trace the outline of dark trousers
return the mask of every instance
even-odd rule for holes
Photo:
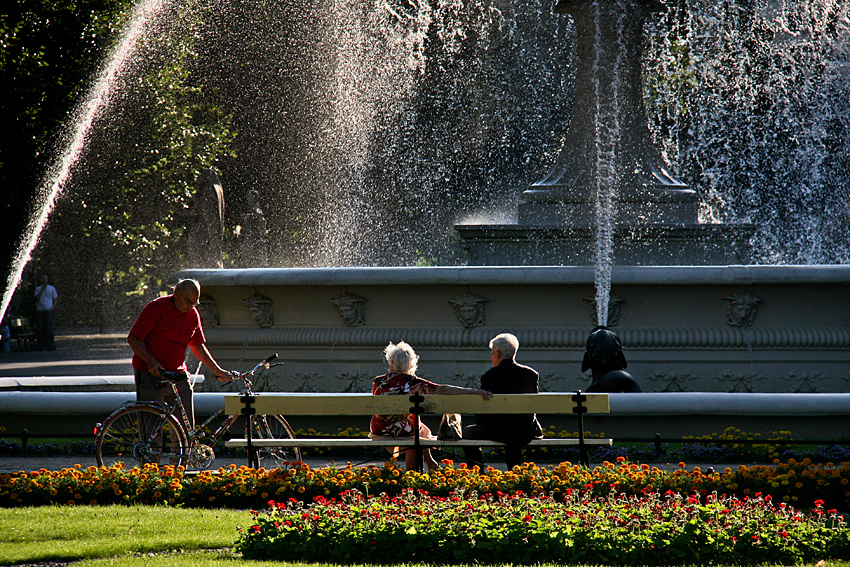
[[[169,405],[174,402],[175,398],[171,385],[167,382],[163,383],[160,378],[155,377],[148,372],[143,370],[134,369],[137,399],[139,401],[157,401]],[[189,430],[193,429],[195,424],[192,390],[189,385],[188,380],[182,380],[175,383],[176,388],[184,407]],[[151,435],[151,430],[141,423],[141,433],[146,438]],[[154,446],[162,444],[161,433],[154,440]],[[179,411],[174,414],[180,421],[184,418]],[[172,451],[176,451],[180,445],[175,442],[172,446]]]
[[[44,311],[37,311],[37,322],[36,331],[37,349],[42,350],[46,349],[51,350],[55,348],[54,344],[55,324],[55,315],[54,310],[46,310]]]
[[[509,471],[513,466],[522,464],[522,455],[523,447],[528,444],[529,439],[511,438],[488,434],[487,430],[476,424],[463,427],[463,439],[491,440],[505,443],[505,461]],[[464,447],[464,454],[466,462],[469,467],[476,465],[484,467],[483,453],[480,447]]]

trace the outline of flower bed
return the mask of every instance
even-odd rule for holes
[[[263,508],[269,500],[297,499],[310,502],[315,495],[330,498],[352,489],[373,495],[383,493],[397,495],[405,488],[424,490],[435,496],[446,496],[457,490],[487,494],[522,492],[534,497],[545,496],[561,501],[568,490],[584,490],[595,496],[607,497],[611,491],[629,496],[668,491],[689,495],[696,493],[750,497],[759,492],[772,495],[773,501],[809,509],[817,499],[823,501],[826,508],[850,511],[850,463],[822,464],[793,460],[768,466],[739,467],[716,472],[690,469],[682,462],[677,470],[667,471],[645,464],[633,464],[619,458],[590,469],[566,462],[549,468],[527,463],[506,472],[490,467],[483,470],[445,462],[443,468],[428,474],[408,472],[389,462],[383,467],[328,467],[314,470],[302,463],[293,463],[287,468],[268,471],[239,467],[189,474],[181,467],[147,465],[142,469],[79,467],[57,471],[42,470],[0,475],[0,507],[57,504],[165,503],[188,506],[248,508]]]
[[[794,563],[850,558],[850,535],[836,511],[824,512],[820,501],[808,515],[784,504],[774,505],[769,496],[758,495],[748,499],[652,492],[636,497],[612,491],[606,496],[595,496],[593,490],[565,490],[558,502],[549,496],[527,497],[521,492],[480,495],[474,492],[453,492],[447,497],[431,496],[425,491],[404,490],[397,496],[365,497],[358,491],[343,492],[338,500],[317,496],[310,505],[294,498],[282,503],[270,502],[271,512],[256,515],[255,523],[243,530],[236,548],[247,558],[329,563],[367,562],[389,564],[413,562],[438,563],[526,564],[533,563],[654,565]]]

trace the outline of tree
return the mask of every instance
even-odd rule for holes
[[[32,208],[36,190],[53,152],[57,132],[90,80],[90,71],[120,31],[123,10],[127,7],[129,0],[7,0],[0,16],[0,184],[4,189],[4,197],[0,203],[0,214],[4,220],[0,231],[0,260],[4,269],[9,266],[14,250],[18,246]]]

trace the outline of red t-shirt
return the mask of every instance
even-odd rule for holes
[[[186,313],[181,313],[174,304],[172,294],[152,300],[145,306],[132,328],[130,334],[143,341],[148,351],[167,371],[185,371],[187,367],[185,362],[186,352],[189,345],[199,346],[205,343],[205,337],[202,329],[200,315],[195,307]],[[132,361],[133,369],[148,370],[148,365],[142,358],[134,354]]]

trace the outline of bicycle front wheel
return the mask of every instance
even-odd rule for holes
[[[162,465],[187,465],[189,455],[189,442],[184,428],[175,417],[155,407],[138,405],[120,409],[107,418],[97,436],[96,443],[96,456],[98,465],[110,467],[121,463],[128,469],[151,463]]]
[[[259,415],[254,417],[253,437],[257,439],[295,439],[295,435],[289,424],[281,415]],[[295,461],[301,461],[301,452],[299,447],[258,447],[257,452],[259,466],[267,469],[278,468]]]

